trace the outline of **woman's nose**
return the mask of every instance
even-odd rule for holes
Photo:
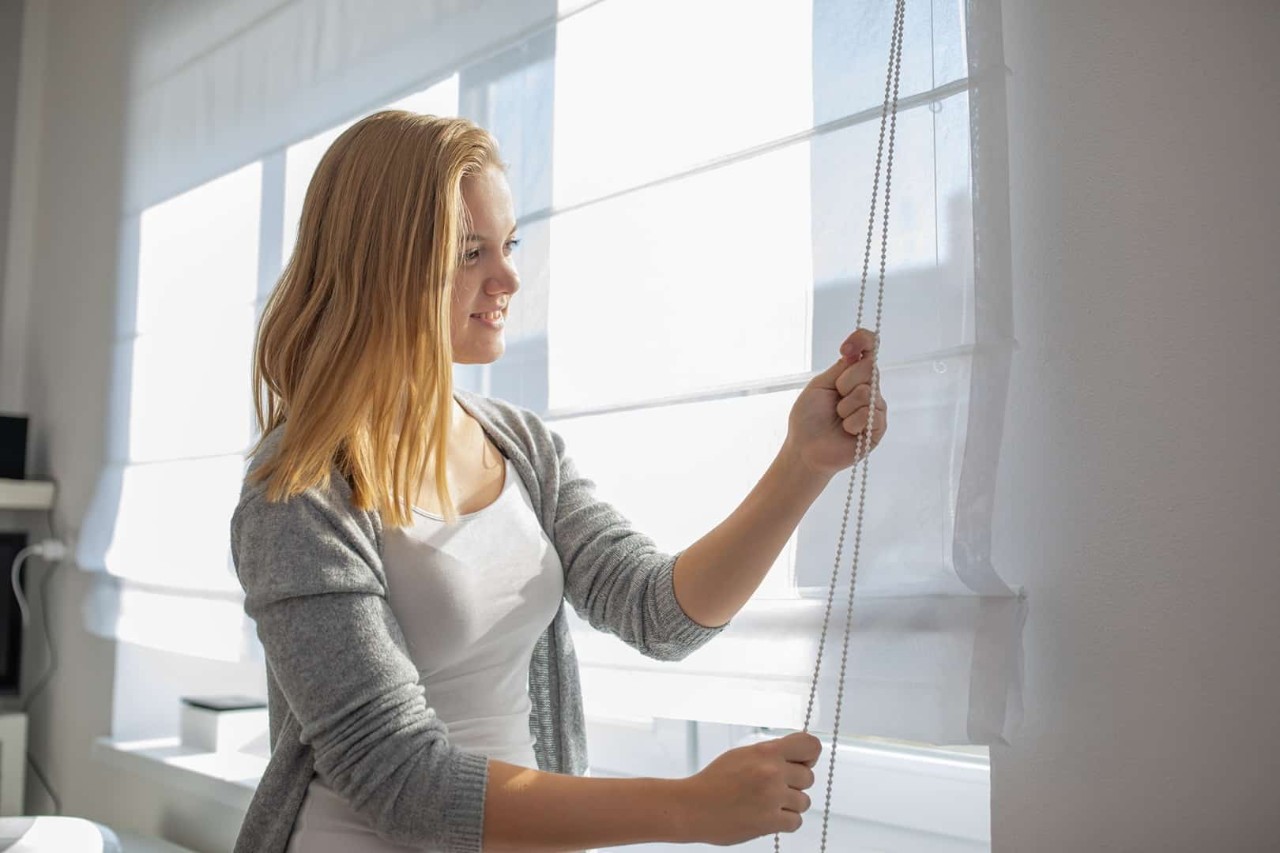
[[[503,288],[511,291],[513,294],[520,289],[521,285],[520,278],[518,271],[513,263],[508,263],[505,268],[502,275],[499,276],[499,280]]]

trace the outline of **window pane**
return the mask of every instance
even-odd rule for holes
[[[506,175],[512,192],[516,218],[520,220],[551,205],[552,143],[555,31],[548,30],[512,49],[464,69],[461,75],[461,95],[459,107],[463,114],[490,132],[498,142],[500,155],[508,167]]]
[[[146,461],[239,452],[247,448],[251,438],[252,399],[250,389],[255,312],[252,303],[231,309],[189,327],[178,326],[117,345],[133,348],[128,460]]]
[[[552,219],[549,342],[550,408],[608,404],[647,399],[809,369],[807,336],[812,285],[808,145],[800,144],[674,183],[661,185],[573,211]]]
[[[495,135],[506,168],[522,242],[512,253],[522,284],[512,303],[504,335],[506,347],[503,357],[490,365],[477,366],[483,392],[541,413],[548,410],[547,362],[547,322],[549,282],[550,221],[536,214],[551,206],[552,129],[555,31],[550,28],[519,45],[466,68],[461,75],[460,111]]]
[[[592,776],[677,778],[697,771],[690,766],[690,725],[685,721],[648,718],[635,720],[615,719],[591,716],[587,711],[586,731]]]
[[[813,0],[813,41],[815,121],[819,124],[883,105],[895,4],[876,0]],[[899,99],[963,78],[968,73],[961,36],[963,0],[935,0],[931,5],[918,2],[906,3],[899,83]]]
[[[786,433],[788,414],[797,392],[788,391],[554,421],[550,426],[565,439],[567,452],[583,475],[597,483],[597,497],[615,505],[641,530],[670,555],[690,545],[725,519],[756,484],[780,448]],[[756,594],[758,598],[793,597],[789,573],[793,562],[793,536]],[[672,494],[697,496],[673,505]]]
[[[136,330],[142,334],[164,328],[198,326],[210,312],[218,312],[230,306],[253,303],[257,291],[259,221],[261,198],[261,163],[255,162],[144,211],[140,220]]]
[[[780,0],[743,3],[730,0],[608,0],[559,24],[556,41],[554,199],[558,208],[685,169],[705,161],[809,128],[813,120],[810,3]]]
[[[889,235],[884,296],[880,321],[883,334],[882,356],[887,360],[903,360],[972,343],[972,240],[967,137],[968,115],[966,95],[949,98],[934,107],[923,106],[898,114],[890,203]],[[866,244],[879,121],[824,134],[813,139],[813,248],[815,281],[814,362],[827,362],[855,325]],[[881,230],[885,193],[882,173],[861,322],[865,328],[875,328],[879,282]]]
[[[240,591],[230,560],[228,529],[244,477],[244,456],[236,454],[202,459],[108,467],[94,497],[93,518],[102,520],[94,539],[105,532],[105,547],[95,542],[91,549],[102,554],[105,567],[112,574],[169,588]]]
[[[551,291],[548,262],[551,221],[538,219],[520,227],[521,244],[512,251],[514,263],[519,271],[521,284],[511,303],[505,330],[505,351],[500,359],[483,367],[488,376],[488,386],[484,392],[540,413],[548,409],[548,370],[547,331],[549,300]]]
[[[458,104],[459,79],[456,73],[440,82],[398,99],[388,105],[383,109],[399,109],[427,115],[446,116],[457,116]]]
[[[298,225],[307,188],[314,172],[327,149],[342,133],[364,115],[384,109],[402,109],[427,114],[452,116],[457,114],[458,92],[458,79],[456,74],[424,90],[406,96],[386,106],[372,109],[367,113],[352,117],[349,121],[288,147],[285,159],[284,224],[282,258],[289,259],[296,241]]]

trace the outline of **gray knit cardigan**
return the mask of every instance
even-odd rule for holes
[[[334,468],[329,489],[314,488],[285,502],[267,502],[261,485],[245,484],[231,522],[231,549],[247,615],[253,619],[266,654],[271,756],[240,829],[235,853],[283,853],[311,778],[317,774],[389,841],[450,853],[481,852],[488,758],[450,745],[447,726],[430,708],[430,684],[422,682],[387,600],[387,583],[382,564],[382,525],[378,514],[353,508],[349,486]],[[672,582],[676,555],[663,554],[614,507],[594,496],[595,483],[582,475],[566,452],[564,440],[529,409],[457,388],[454,396],[514,467],[529,492],[534,510],[563,564],[565,598],[595,629],[611,633],[653,660],[681,660],[728,626],[706,627],[692,620],[677,603]],[[578,666],[563,599],[554,620],[535,645],[529,675],[530,725],[539,770],[582,775],[588,765]],[[257,468],[279,442],[277,432],[269,437],[248,468]]]

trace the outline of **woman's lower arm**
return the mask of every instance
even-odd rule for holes
[[[793,444],[785,441],[777,456],[744,501],[720,524],[681,553],[675,565],[673,582],[678,602],[689,617],[704,626],[723,626],[733,619],[756,591],[809,508],[825,488],[831,478],[813,473],[800,462]]]
[[[687,818],[680,793],[683,780],[641,777],[617,779],[584,777],[540,771],[490,759],[484,810],[483,850],[496,852],[557,853],[647,842],[687,843],[696,840],[688,836]]]

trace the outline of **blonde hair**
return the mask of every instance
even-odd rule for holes
[[[434,462],[434,485],[448,522],[457,518],[447,485],[446,461],[453,410],[451,315],[452,284],[469,227],[461,180],[490,166],[505,169],[491,134],[468,120],[388,110],[366,116],[340,135],[324,154],[309,184],[303,204],[296,245],[265,308],[256,334],[253,384],[255,408],[262,437],[249,453],[256,456],[269,432],[283,427],[277,452],[250,474],[253,482],[267,482],[266,499],[279,502],[315,486],[330,488],[329,466],[336,465],[351,486],[356,507],[379,512],[386,523],[404,527],[411,522],[413,500],[428,462]]]

